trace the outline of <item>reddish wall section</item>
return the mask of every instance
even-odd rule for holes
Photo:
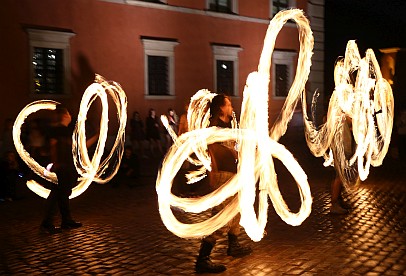
[[[74,113],[78,111],[79,104],[84,91],[93,82],[95,73],[120,83],[128,96],[128,115],[137,109],[144,118],[150,107],[156,108],[158,114],[165,113],[168,107],[174,107],[178,114],[182,113],[184,103],[188,102],[191,96],[200,89],[206,88],[212,91],[214,87],[212,43],[238,45],[243,49],[239,54],[239,96],[233,99],[235,110],[239,111],[242,98],[242,93],[248,74],[257,68],[269,20],[269,0],[239,1],[239,14],[254,20],[245,20],[238,16],[212,16],[205,12],[205,1],[168,0],[167,6],[187,7],[186,12],[172,8],[155,8],[153,4],[145,5],[130,5],[94,0],[43,0],[39,1],[25,0],[3,0],[1,13],[2,95],[2,110],[0,116],[1,123],[6,118],[15,118],[23,107],[34,100],[29,94],[29,42],[26,28],[39,28],[53,30],[69,30],[76,34],[71,39],[71,59],[72,97],[61,101],[69,106]],[[175,99],[161,100],[146,99],[144,95],[144,53],[141,36],[176,39],[179,43],[175,48]],[[295,26],[291,25],[285,27],[279,35],[275,49],[297,50],[299,45]],[[276,110],[281,107],[284,101],[274,101],[270,98],[272,108]],[[305,6],[306,1],[297,1],[300,5]]]

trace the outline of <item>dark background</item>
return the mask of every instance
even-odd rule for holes
[[[326,93],[325,98],[327,102],[334,88],[333,78],[334,66],[336,59],[340,56],[344,56],[346,45],[349,40],[356,40],[361,56],[365,57],[365,51],[370,47],[375,53],[376,57],[380,60],[380,54],[379,49],[397,47],[402,48],[406,48],[406,0],[325,0],[325,89]],[[400,66],[405,67],[406,59],[402,59]],[[406,73],[404,69],[400,68],[399,73],[406,74]],[[406,81],[406,75],[402,77]]]

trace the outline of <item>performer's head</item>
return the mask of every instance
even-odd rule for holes
[[[231,120],[232,116],[233,110],[232,104],[230,98],[224,94],[218,94],[213,98],[211,103],[210,105],[210,109],[211,121],[216,121],[214,120],[220,119],[227,123]]]
[[[58,123],[64,125],[64,126],[68,126],[71,122],[72,119],[70,114],[68,110],[65,106],[61,105],[57,105],[55,110],[56,114],[56,118]]]
[[[156,114],[155,110],[152,108],[150,108],[149,111],[149,116],[153,118],[155,118]]]

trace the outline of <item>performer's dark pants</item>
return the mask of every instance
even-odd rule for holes
[[[75,170],[62,168],[56,172],[58,179],[58,184],[53,184],[51,191],[48,197],[46,202],[45,213],[43,224],[48,225],[53,224],[54,219],[58,206],[61,216],[62,222],[70,221],[72,218],[70,213],[69,198],[72,192],[72,186],[77,180],[77,174]]]
[[[213,245],[216,244],[217,240],[222,237],[225,233],[233,235],[237,237],[240,233],[241,228],[239,224],[241,215],[238,213],[235,217],[230,220],[227,224],[210,235],[206,237],[202,240],[208,242]],[[212,173],[212,189],[217,189],[232,177],[234,173],[222,171],[218,171],[220,172]],[[212,214],[213,216],[219,212],[232,201],[232,200],[236,195],[232,197],[227,199],[219,205],[212,208]]]

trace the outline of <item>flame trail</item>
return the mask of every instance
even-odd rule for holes
[[[252,240],[258,241],[262,238],[267,219],[267,197],[269,196],[278,215],[286,222],[292,225],[298,225],[310,215],[312,201],[307,176],[288,150],[277,142],[285,133],[298,101],[302,96],[302,103],[306,142],[315,157],[324,156],[326,166],[334,163],[340,176],[347,189],[359,176],[362,181],[368,176],[370,165],[380,166],[388,150],[393,124],[393,95],[390,85],[382,76],[378,63],[372,50],[368,48],[365,58],[361,59],[355,42],[349,40],[344,58],[336,64],[334,78],[336,87],[330,100],[326,122],[322,126],[318,127],[309,119],[306,108],[305,84],[310,72],[313,43],[313,37],[308,21],[300,10],[294,9],[279,12],[269,24],[257,72],[252,73],[248,76],[245,87],[240,120],[240,127],[236,130],[212,128],[207,128],[209,117],[208,104],[215,94],[205,90],[198,91],[192,99],[188,112],[189,133],[180,136],[172,135],[176,142],[167,154],[156,183],[161,218],[168,229],[181,238],[197,238],[210,234],[224,225],[240,211],[241,223]],[[203,165],[205,169],[210,170],[210,159],[207,153],[207,144],[235,139],[239,145],[239,158],[238,173],[219,189],[201,198],[185,199],[174,196],[171,192],[172,181],[183,162],[194,152],[197,158],[194,163]],[[295,78],[286,99],[280,115],[268,134],[268,104],[269,70],[271,66],[271,58],[277,36],[282,27],[290,18],[296,22],[299,31],[300,49]],[[295,214],[290,212],[279,191],[272,157],[279,158],[291,173],[297,182],[301,198],[301,209]],[[203,222],[192,224],[183,224],[176,219],[169,206],[179,207],[187,212],[199,213],[215,206],[238,193],[238,197],[226,206],[221,213]],[[350,158],[346,157],[344,123],[347,117],[352,118],[352,132],[356,145],[355,153]],[[254,210],[254,205],[256,189],[255,185],[259,180],[259,208],[257,216]],[[357,72],[355,81],[351,81],[351,75]],[[311,106],[314,112],[316,92]]]
[[[372,50],[368,49],[364,58],[361,58],[355,41],[349,41],[346,48],[345,57],[340,59],[336,64],[334,73],[335,89],[330,99],[326,122],[318,128],[307,118],[306,101],[303,95],[303,111],[305,127],[306,141],[312,153],[316,156],[325,156],[325,166],[334,164],[342,181],[347,189],[351,188],[358,178],[365,180],[369,173],[370,165],[377,166],[381,165],[389,147],[393,124],[394,99],[390,85],[382,76],[377,60]],[[352,118],[352,136],[356,145],[354,152],[350,157],[346,156],[344,130],[346,118]],[[333,156],[333,152],[328,149],[334,149],[337,156]]]
[[[210,234],[223,226],[240,211],[241,215],[240,224],[244,227],[249,237],[256,242],[262,239],[267,220],[268,202],[268,195],[279,216],[287,223],[294,225],[300,225],[310,214],[312,201],[309,184],[305,173],[289,151],[283,146],[276,142],[286,131],[287,123],[293,115],[288,112],[282,116],[282,121],[276,124],[269,135],[268,116],[268,98],[269,70],[276,37],[283,26],[290,18],[298,24],[300,43],[300,49],[297,72],[294,82],[287,98],[286,109],[293,111],[299,97],[304,88],[310,69],[313,44],[313,38],[308,21],[299,9],[279,12],[269,24],[257,72],[253,72],[248,76],[244,92],[239,128],[230,129],[208,128],[209,122],[208,105],[215,94],[205,90],[198,91],[190,102],[188,113],[188,122],[190,131],[176,138],[174,143],[165,158],[157,179],[156,184],[161,218],[167,228],[175,234],[183,238],[198,238]],[[210,160],[207,151],[207,145],[222,141],[233,140],[239,143],[238,157],[239,161],[237,174],[217,190],[205,196],[198,198],[180,198],[171,193],[172,182],[184,161],[194,152],[198,160],[207,170],[211,171]],[[279,190],[273,162],[273,158],[279,159],[287,168],[297,182],[301,199],[301,207],[297,213],[290,212]],[[185,224],[178,221],[171,210],[171,205],[180,208],[187,212],[199,213],[217,205],[235,194],[239,195],[224,208],[221,212],[205,221],[193,224]],[[259,182],[259,207],[257,216],[254,209],[257,182]]]
[[[72,137],[72,149],[75,167],[80,176],[78,185],[73,188],[70,198],[74,198],[84,192],[93,181],[99,183],[106,183],[116,174],[120,165],[123,153],[126,121],[127,121],[127,99],[125,93],[117,82],[109,82],[99,75],[96,75],[95,83],[91,84],[86,90],[81,101],[78,118],[76,124]],[[50,110],[54,110],[59,103],[55,101],[45,100],[29,103],[18,115],[13,127],[13,138],[16,149],[23,161],[38,175],[50,182],[57,184],[57,177],[55,173],[48,171],[34,160],[24,148],[20,138],[21,134],[21,127],[27,117],[31,114],[43,109]],[[100,124],[100,133],[95,152],[91,160],[89,157],[86,144],[85,126],[87,113],[92,103],[98,96],[102,103],[102,112]],[[104,152],[108,128],[108,107],[107,94],[112,98],[117,109],[117,117],[119,121],[119,127],[115,142],[110,152],[103,161],[101,159]],[[29,180],[26,185],[34,192],[40,196],[46,198],[49,196],[50,190],[45,188],[33,180]],[[105,171],[111,163],[115,154],[117,159],[108,173]]]

